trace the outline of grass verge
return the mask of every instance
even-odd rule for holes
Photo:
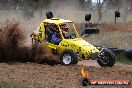
[[[8,83],[4,82],[0,82],[0,88],[26,88],[21,86],[20,85]]]
[[[116,57],[116,62],[119,62],[125,64],[132,65],[132,60],[130,60],[126,58],[125,57],[123,54],[124,53],[119,53],[121,54],[117,54]]]

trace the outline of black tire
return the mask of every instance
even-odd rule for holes
[[[124,55],[126,59],[131,60],[132,60],[132,50],[128,50],[124,52]]]
[[[107,48],[109,49],[116,54],[119,54],[124,52],[125,50],[124,49],[112,48]]]
[[[94,34],[99,33],[99,29],[95,28],[85,28],[84,33],[87,34],[93,34],[96,33]]]
[[[64,50],[62,54],[60,56],[60,60],[61,64],[66,65],[75,64],[79,63],[78,62],[77,54],[75,53],[71,50]],[[66,57],[66,55],[72,58],[71,59],[70,61],[70,59]],[[68,59],[67,61],[65,60]],[[69,59],[69,63],[68,61]]]
[[[52,11],[48,11],[47,13],[46,11],[46,15],[47,19],[49,19],[53,18],[53,14]]]
[[[106,49],[102,49],[99,54],[97,60],[98,64],[102,67],[110,67],[114,66],[115,62],[115,54],[110,50]]]

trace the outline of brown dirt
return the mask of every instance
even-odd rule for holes
[[[7,61],[0,63],[0,81],[4,81],[9,83],[13,83],[22,85],[26,87],[33,88],[84,88],[80,85],[80,81],[82,77],[81,74],[81,64],[75,65],[66,66],[62,65],[59,64],[57,59],[53,55],[49,54],[48,48],[46,46],[42,45],[35,45],[31,47],[24,46],[25,34],[22,29],[19,23],[20,22],[12,21],[14,22],[9,22],[5,25],[0,28],[1,32],[0,33],[0,59],[5,60]],[[86,65],[89,63],[85,62],[82,62],[83,67],[90,72],[90,79],[127,79],[132,81],[132,66],[124,65],[117,65],[111,68],[102,68],[98,66],[93,66],[93,64],[91,61],[89,65]],[[125,86],[105,86],[106,88],[110,87],[127,88],[131,88],[132,86],[132,85],[127,86],[123,85]],[[30,61],[34,61],[39,63],[43,60],[42,64],[32,63],[34,62],[27,62]],[[102,86],[88,86],[88,88],[95,87],[99,88],[101,87],[102,88]],[[9,61],[13,61],[13,63],[6,63]],[[20,63],[21,60],[25,62],[26,63]],[[47,63],[48,64],[43,64],[45,63]]]
[[[70,66],[56,65],[53,66],[40,64],[32,63],[17,63],[11,64],[1,63],[0,66],[0,79],[1,81],[5,81],[9,83],[15,83],[22,85],[26,87],[33,88],[84,88],[80,85],[81,75],[81,67],[83,66],[77,65]],[[124,64],[124,67],[119,66],[115,66],[111,68],[105,68],[90,66],[85,66],[85,70],[89,71],[90,73],[90,79],[124,79],[131,80],[132,82],[132,70],[131,66],[125,66]],[[103,87],[110,88],[108,87],[117,88],[131,88],[132,86],[132,85],[117,86],[117,85],[115,86],[105,86]],[[88,88],[94,87],[95,88],[102,88],[102,86],[97,86],[93,85],[95,86],[89,86]]]
[[[90,23],[91,26],[99,28],[100,30],[107,31],[132,31],[132,22],[128,22],[130,23],[115,23],[117,24],[113,23],[104,23],[96,25],[96,23]],[[84,24],[86,23],[75,23],[76,26],[78,30],[82,30],[83,32],[84,28]]]
[[[114,24],[110,23],[112,24],[108,23],[110,24],[106,23],[103,23],[98,26],[100,29],[107,31],[132,31],[131,27],[132,29],[132,23],[130,22],[128,23],[120,23]]]

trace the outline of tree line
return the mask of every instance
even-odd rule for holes
[[[18,9],[22,10],[25,14],[29,14],[31,15],[35,12],[33,11],[39,10],[37,11],[42,11],[42,9],[45,9],[50,8],[51,5],[53,1],[56,2],[61,3],[61,2],[65,3],[66,2],[70,2],[74,4],[77,4],[75,5],[82,9],[83,10],[88,9],[93,7],[92,0],[0,0],[0,9],[3,10]],[[127,21],[127,16],[128,12],[132,11],[132,0],[102,0],[104,1],[100,0],[95,0],[97,1],[96,6],[98,13],[98,20],[100,23],[102,19],[102,15],[103,13],[109,11],[110,9],[121,11],[119,10],[123,9],[123,20],[124,22]],[[103,12],[103,8],[106,8],[106,10],[104,11]],[[74,5],[72,5],[74,6],[76,6]]]

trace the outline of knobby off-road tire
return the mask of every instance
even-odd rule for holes
[[[64,50],[60,56],[60,60],[61,64],[66,65],[75,64],[79,63],[78,62],[77,54],[75,53],[71,50]]]
[[[102,67],[110,67],[114,66],[115,62],[115,54],[110,50],[106,49],[102,49],[99,54],[97,58],[97,60],[98,64]]]

